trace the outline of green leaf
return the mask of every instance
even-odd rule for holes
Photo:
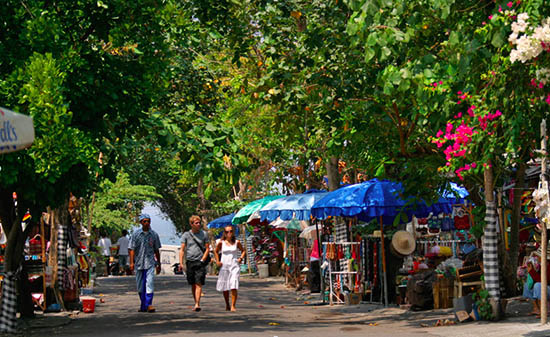
[[[499,48],[503,45],[505,40],[504,39],[502,32],[502,30],[500,30],[495,32],[492,38],[491,43],[494,47]]]
[[[367,63],[375,56],[375,53],[374,49],[370,48],[366,48],[365,50],[365,54],[364,58]]]
[[[204,191],[204,195],[205,199],[209,199],[212,194],[213,191],[211,183],[210,185],[209,183]]]
[[[378,37],[376,33],[371,33],[367,38],[367,46],[372,47],[378,44]]]
[[[456,31],[452,31],[454,32],[451,32],[449,38],[449,42],[454,45],[459,43],[459,35]]]
[[[205,127],[206,130],[212,132],[216,131],[216,127],[211,123],[207,123]]]

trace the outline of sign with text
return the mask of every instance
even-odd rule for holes
[[[35,137],[33,122],[32,117],[14,112],[10,110],[0,107],[0,154],[12,152],[24,149],[31,146]]]

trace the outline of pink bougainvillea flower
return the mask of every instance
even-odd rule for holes
[[[467,112],[470,117],[474,117],[474,112],[473,112],[476,107],[477,106],[473,105],[471,106],[470,106]]]
[[[436,137],[438,137],[438,138],[442,136],[444,134],[442,130],[440,130],[436,133]]]
[[[457,104],[461,104],[463,102],[461,101],[457,101]]]
[[[443,83],[444,82],[440,80],[439,83],[439,85],[442,85]]]
[[[488,18],[490,20],[492,20],[493,16],[494,15],[489,15]]]
[[[484,21],[483,20],[482,25],[486,25],[486,22]]]
[[[503,12],[502,8],[503,7],[499,6],[498,12],[501,13]]]
[[[513,1],[512,3],[511,1],[507,3],[507,5],[509,8],[513,7]]]
[[[474,168],[478,167],[477,166],[476,162],[472,162],[474,163],[471,163],[471,167]]]
[[[462,91],[458,91],[457,94],[458,95],[462,95]]]

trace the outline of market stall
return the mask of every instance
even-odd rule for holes
[[[272,201],[283,197],[285,196],[280,195],[278,196],[267,196],[263,198],[253,201],[246,205],[237,212],[234,217],[231,221],[232,225],[241,226],[241,232],[243,236],[243,243],[246,247],[247,253],[247,259],[248,269],[249,273],[256,269],[255,260],[255,253],[252,244],[251,237],[248,237],[247,231],[244,228],[244,224],[249,222],[256,221],[256,219],[259,219],[259,212],[257,217],[254,216],[254,213],[258,211],[263,207]],[[251,236],[253,234],[249,232]]]
[[[372,297],[379,291],[384,294],[378,298],[387,305],[389,301],[388,263],[389,241],[395,228],[389,231],[390,226],[401,224],[402,219],[411,219],[413,215],[426,216],[431,213],[438,214],[451,212],[451,201],[442,197],[434,203],[430,204],[410,198],[402,198],[403,188],[401,184],[385,180],[373,179],[360,184],[350,185],[331,192],[312,207],[312,215],[319,219],[325,219],[329,217],[342,217],[356,219],[336,222],[334,237],[324,241],[323,245],[328,247],[324,256],[330,261],[334,251],[345,258],[339,258],[338,270],[334,270],[330,262],[326,265],[330,268],[329,275],[329,289],[334,288],[349,292],[363,288],[362,295],[368,294]],[[351,235],[352,227],[356,225],[357,219],[366,222],[371,226],[377,225],[378,229],[362,236],[356,237]],[[330,290],[330,301],[343,302],[339,296],[334,296],[334,292]],[[361,261],[362,263],[355,262],[355,266],[350,269],[349,265],[346,261]],[[356,251],[356,258],[348,255]],[[391,263],[392,268],[397,264]],[[391,270],[392,277],[395,270]],[[358,247],[355,251],[352,246]],[[347,289],[343,288],[346,283]]]

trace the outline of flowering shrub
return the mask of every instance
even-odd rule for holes
[[[481,101],[483,108],[478,107],[472,103],[478,98],[459,91],[457,94],[457,104],[467,107],[466,113],[458,112],[454,117],[452,121],[448,121],[446,125],[445,131],[439,130],[436,135],[430,140],[436,144],[438,148],[444,148],[446,164],[442,170],[449,171],[453,171],[460,180],[464,180],[464,174],[477,171],[479,165],[476,160],[482,160],[482,165],[486,165],[485,161],[482,157],[478,156],[479,152],[475,151],[475,147],[484,139],[488,136],[494,135],[498,126],[498,119],[502,116],[502,112],[498,110],[494,112],[489,111]]]
[[[456,110],[446,123],[445,128],[430,139],[445,154],[446,163],[440,170],[455,175],[462,181],[466,175],[482,172],[484,166],[498,163],[499,167],[506,169],[518,162],[532,158],[531,147],[536,143],[525,140],[539,137],[536,133],[540,121],[545,115],[550,103],[550,91],[548,87],[550,80],[550,60],[545,53],[550,51],[550,18],[547,10],[541,11],[542,2],[538,1],[538,5],[517,0],[506,2],[496,5],[495,10],[476,30],[476,39],[485,43],[484,48],[491,51],[494,57],[480,62],[487,67],[477,82],[475,77],[471,87],[461,82],[460,87],[468,88],[466,93],[460,92],[448,98],[456,101]],[[506,118],[501,111],[508,111]],[[432,85],[432,91],[439,86]]]
[[[526,13],[522,13],[517,16],[517,21],[511,24],[512,32],[507,40],[517,47],[510,52],[510,61],[513,63],[519,60],[524,63],[537,57],[544,51],[550,51],[550,18],[544,19],[540,25],[536,27],[532,27],[529,23],[529,15]]]

